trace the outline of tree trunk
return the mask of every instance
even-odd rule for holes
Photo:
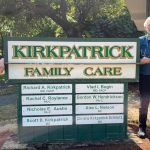
[[[82,38],[82,32],[84,32],[79,29],[81,28],[71,27],[67,29],[64,29],[64,30],[66,33],[68,37],[76,38],[79,37],[77,38]]]

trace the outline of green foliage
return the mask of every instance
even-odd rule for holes
[[[17,115],[17,110],[16,105],[10,104],[12,105],[0,106],[0,121],[4,120],[15,119],[16,119]]]
[[[4,81],[5,76],[4,78],[4,74],[2,75],[0,75],[0,83],[3,79]]]
[[[97,19],[94,21],[92,25],[90,25],[89,29],[92,36],[93,37],[101,37],[112,38],[116,38],[120,37],[123,38],[134,37],[138,37],[138,33],[134,23],[131,19],[130,15],[123,1],[124,0],[119,0],[121,1],[117,1],[117,2],[110,5],[104,5],[106,6],[102,9],[103,11],[102,15]]]
[[[130,37],[134,37],[138,36],[137,30],[134,24],[131,20],[129,13],[125,6],[124,0],[63,0],[10,0],[0,0],[0,8],[1,6],[0,15],[0,22],[1,20],[0,29],[0,33],[9,33],[13,36],[26,36],[30,37],[34,36],[57,37]]]

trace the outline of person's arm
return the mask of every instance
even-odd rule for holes
[[[146,64],[150,63],[150,59],[146,57],[144,57],[140,59],[140,63],[142,64]]]
[[[2,57],[0,57],[0,74],[3,73],[4,69],[5,69],[4,62],[4,58]]]

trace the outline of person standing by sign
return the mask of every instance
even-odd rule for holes
[[[146,125],[148,110],[148,108],[150,100],[150,17],[149,17],[145,20],[144,25],[144,27],[147,33],[147,34],[139,38],[140,40],[140,64],[141,62],[140,69],[140,77],[139,82],[140,100],[139,117],[139,127],[138,136],[142,138],[145,137],[146,133],[146,129],[147,125]]]

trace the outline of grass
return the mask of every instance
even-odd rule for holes
[[[17,115],[17,109],[15,104],[11,104],[11,105],[0,106],[0,121],[8,120],[12,119],[16,119]]]
[[[17,106],[14,104],[8,104],[10,105],[0,106],[0,122],[3,121],[12,119],[16,119],[17,117]],[[4,79],[4,75],[0,75],[0,96],[5,95],[12,94],[16,93],[17,90],[15,89],[17,89],[15,85],[9,85],[5,83]]]
[[[4,74],[0,74],[0,81],[3,80],[4,80],[5,76],[4,78]]]
[[[16,93],[17,89],[16,87],[18,86],[14,85],[9,85],[5,80],[5,74],[0,74],[0,96],[3,95],[11,94]]]
[[[0,89],[0,97],[2,95],[6,95],[16,93],[16,86],[14,85],[5,85],[7,86],[2,86]]]

